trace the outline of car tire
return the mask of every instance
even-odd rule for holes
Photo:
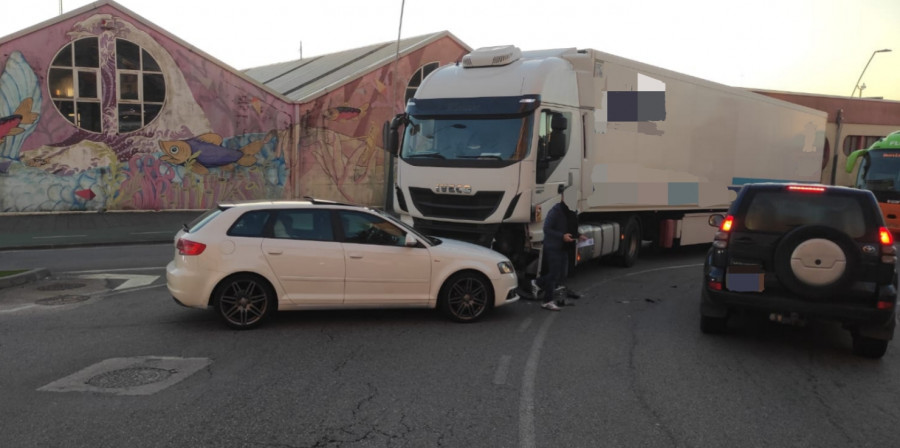
[[[862,336],[857,334],[853,336],[853,353],[858,356],[875,359],[879,359],[885,354],[889,341]]]
[[[700,326],[701,332],[705,334],[722,334],[726,332],[727,328],[727,317],[714,317],[701,315]]]
[[[629,217],[622,225],[622,232],[624,237],[622,241],[622,247],[619,248],[619,252],[615,259],[616,263],[620,266],[625,267],[630,267],[634,265],[637,260],[640,250],[642,241],[641,234],[641,225],[635,217]]]
[[[228,277],[217,286],[214,295],[216,310],[227,326],[240,330],[249,329],[259,326],[271,313],[275,306],[275,294],[268,282],[258,276],[246,274],[242,274]]]
[[[446,281],[441,289],[439,299],[439,307],[441,312],[453,321],[467,323],[476,321],[483,317],[490,309],[493,302],[493,285],[489,280],[479,273],[473,272],[461,272],[452,276]]]
[[[815,300],[827,299],[844,293],[859,265],[858,254],[852,239],[842,231],[826,226],[813,225],[799,227],[787,233],[777,245],[774,257],[774,270],[782,284],[790,291],[801,296]],[[821,261],[817,255],[810,255],[808,248],[816,249],[811,252],[819,252],[835,259],[834,268],[817,272],[817,268],[810,267],[810,263],[818,265]]]

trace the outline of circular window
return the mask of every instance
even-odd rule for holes
[[[83,130],[100,133],[111,127],[122,133],[135,131],[142,128],[154,120],[161,111],[166,95],[165,79],[158,63],[148,52],[135,43],[122,39],[116,39],[115,55],[107,55],[99,46],[98,37],[88,37],[71,42],[59,51],[52,62],[48,78],[48,88],[55,107],[70,123]],[[115,109],[116,123],[103,123],[103,95],[114,95],[115,100],[112,104]],[[106,77],[100,73],[106,69],[100,67],[100,60],[107,60],[112,58],[116,60],[115,75]]]

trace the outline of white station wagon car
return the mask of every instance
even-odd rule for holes
[[[425,236],[399,220],[377,210],[359,206],[311,199],[307,201],[275,201],[222,204],[204,214],[176,235],[174,259],[167,266],[167,287],[176,301],[185,306],[199,308],[213,307],[228,326],[239,329],[255,327],[277,310],[356,308],[438,308],[453,321],[466,322],[478,320],[493,308],[517,301],[517,277],[511,262],[502,254],[474,244]]]

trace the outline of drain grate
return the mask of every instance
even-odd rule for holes
[[[115,370],[103,373],[90,378],[86,382],[88,385],[100,388],[122,388],[142,386],[159,382],[167,379],[178,371],[174,369],[169,370],[150,367],[134,367]]]
[[[41,291],[60,291],[80,288],[86,285],[83,283],[69,282],[58,282],[38,287],[37,289]]]
[[[41,299],[36,301],[35,303],[42,305],[52,306],[63,305],[82,302],[88,300],[91,296],[79,295],[61,295],[48,298]]]

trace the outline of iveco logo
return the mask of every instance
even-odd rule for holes
[[[454,184],[439,184],[434,187],[433,191],[438,194],[473,195],[473,190],[470,185]]]

